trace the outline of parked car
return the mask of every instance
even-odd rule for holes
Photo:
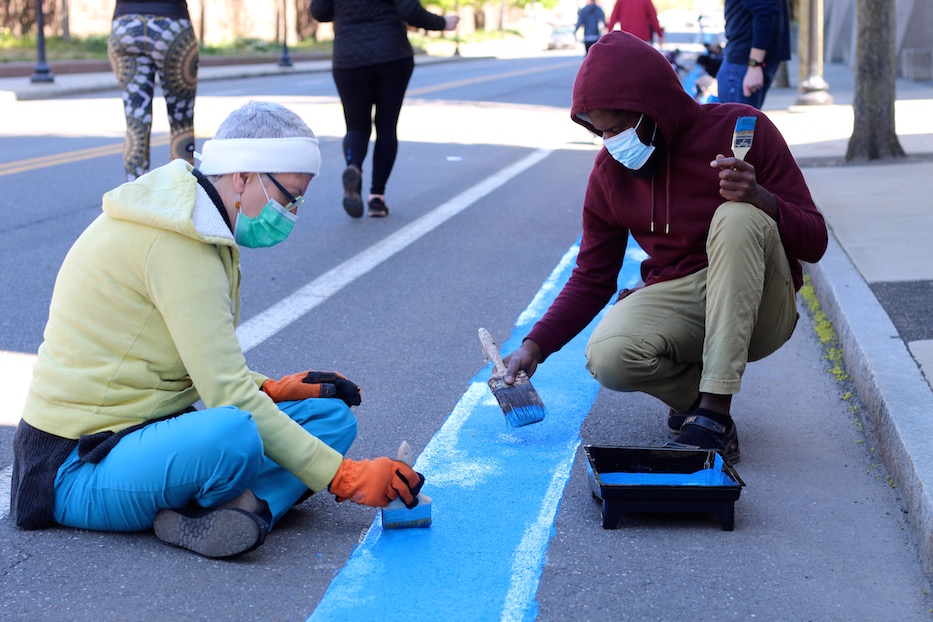
[[[576,48],[578,44],[575,31],[575,25],[558,25],[553,28],[550,33],[547,40],[547,50],[558,49]]]

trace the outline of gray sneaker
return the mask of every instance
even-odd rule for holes
[[[356,166],[351,164],[345,170],[342,175],[342,180],[344,191],[343,206],[348,215],[354,218],[358,218],[362,217],[364,209],[363,201],[361,196],[362,182],[362,177],[361,170]]]
[[[269,529],[269,523],[266,519],[250,512],[235,508],[219,508],[215,509],[174,510],[164,509],[159,511],[154,522],[155,535],[164,542],[187,549],[207,557],[218,558],[231,557],[251,551],[262,544]]]

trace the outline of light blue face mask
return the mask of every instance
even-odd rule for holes
[[[242,246],[249,248],[269,247],[280,243],[286,239],[291,232],[298,217],[269,196],[259,176],[260,184],[267,198],[267,202],[257,217],[250,217],[240,212],[237,216],[234,228],[234,236],[237,243]],[[293,210],[298,206],[294,203],[300,204],[301,196],[289,204]]]
[[[634,128],[630,128],[609,138],[603,138],[604,145],[614,159],[630,170],[637,170],[643,167],[656,148],[652,145],[645,145],[637,135],[637,130],[644,117],[643,113]],[[651,140],[652,144],[657,130],[656,125]]]

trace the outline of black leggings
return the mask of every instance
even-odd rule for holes
[[[414,68],[414,60],[410,57],[400,60],[354,68],[333,68],[333,76],[343,106],[347,132],[343,142],[343,146],[346,163],[355,165],[362,169],[362,163],[366,156],[372,127],[375,121],[376,137],[373,158],[373,170],[370,194],[381,195],[385,193],[385,187],[396,158],[398,143],[396,128],[406,89]],[[376,114],[373,119],[373,106]]]

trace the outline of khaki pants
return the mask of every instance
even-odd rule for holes
[[[796,297],[789,264],[775,222],[762,211],[747,203],[726,202],[719,207],[713,217],[707,242],[708,267],[678,280],[656,283],[638,290],[615,304],[593,332],[586,349],[587,369],[605,387],[619,391],[640,391],[655,396],[678,411],[687,411],[701,392],[726,395],[738,393],[747,361],[756,361],[774,352],[789,339],[797,322]]]

